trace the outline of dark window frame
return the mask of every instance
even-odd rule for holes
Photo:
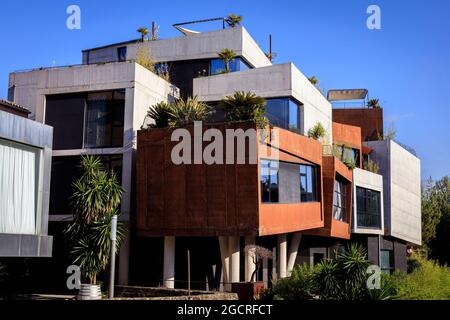
[[[347,190],[348,184],[339,179],[335,179],[334,183],[333,202],[333,219],[337,221],[346,222],[348,221],[347,206],[348,197]],[[339,188],[336,187],[339,186]]]
[[[294,132],[298,134],[303,135],[302,120],[304,116],[303,113],[303,104],[297,101],[291,97],[276,97],[272,98],[267,98],[265,108],[266,108],[266,112],[265,116],[268,118],[270,123],[281,128]],[[285,110],[281,112],[285,113],[285,120],[277,116],[276,113],[270,112],[267,110],[268,106],[271,102],[275,102],[277,101],[280,103],[287,103],[281,107],[285,108]],[[296,108],[296,114],[297,112],[296,121],[297,122],[296,126],[291,126],[291,107],[293,104]],[[279,118],[275,120],[271,120],[271,118]]]
[[[304,164],[300,164],[299,168],[300,198],[300,203],[307,202],[319,202],[318,181],[318,167],[313,165]],[[305,187],[306,192],[303,191],[302,186],[302,178],[305,178],[306,182],[306,189]],[[307,192],[310,183],[312,184],[311,188],[312,192],[311,193]],[[308,169],[312,170],[311,171],[311,176],[308,175]],[[304,173],[302,172],[302,168],[305,168],[306,172]],[[311,198],[307,196],[311,194]]]
[[[118,62],[122,62],[126,61],[127,48],[126,46],[122,46],[117,48],[117,58]]]
[[[393,272],[395,268],[394,265],[394,251],[389,249],[381,249],[380,252],[380,262],[379,264],[382,272],[386,273],[390,273],[389,274]],[[384,252],[389,253],[389,266],[385,266],[383,263],[383,254]]]
[[[260,172],[264,169],[268,170],[268,174],[264,176],[268,180],[263,182],[263,176],[264,175],[260,174],[261,201],[261,203],[280,203],[279,200],[279,163],[280,162],[266,159],[260,159]],[[276,170],[276,182],[273,186],[272,181],[272,176],[273,178],[272,170]],[[277,167],[272,167],[271,163],[277,163]],[[265,195],[267,192],[269,196],[265,197]],[[264,185],[268,183],[268,186]],[[276,192],[274,192],[275,190],[276,188]]]
[[[356,215],[357,223],[357,227],[360,228],[381,229],[381,192],[374,190],[356,186],[356,198],[357,210]],[[371,207],[370,201],[374,198],[371,197],[375,197],[375,208],[379,211],[374,213],[369,211]],[[371,222],[365,223],[368,221],[372,221],[373,217],[376,222],[371,224]],[[361,203],[364,206],[361,209]],[[362,196],[362,201],[360,200]]]

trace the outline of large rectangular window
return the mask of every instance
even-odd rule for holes
[[[301,164],[300,167],[300,180],[301,198],[301,202],[309,202],[318,201],[317,182],[318,181],[317,176],[317,168],[313,166],[309,165],[305,165]]]
[[[279,196],[278,173],[278,161],[262,160],[260,162],[261,173],[260,176],[262,202],[279,202]]]
[[[357,227],[376,228],[381,229],[381,211],[380,196],[380,192],[364,188],[358,187],[357,186],[356,191],[357,203],[356,201],[357,209]]]
[[[117,52],[118,60],[119,62],[126,61],[126,59],[127,47],[123,46],[125,47],[121,47],[117,48]]]
[[[46,124],[50,125],[54,127],[54,140],[53,149],[58,150],[94,148],[119,147],[123,145],[123,137],[125,94],[124,90],[69,94],[53,95],[46,96]]]
[[[271,124],[282,128],[301,133],[301,110],[299,105],[291,99],[287,98],[278,98],[274,99],[268,99],[265,107],[266,111],[266,116]]]
[[[52,158],[52,169],[50,191],[51,195],[50,200],[50,209],[49,211],[51,215],[64,215],[71,214],[70,207],[70,197],[73,192],[73,188],[72,183],[81,177],[82,172],[80,166],[81,156],[59,156]],[[122,180],[122,155],[110,155],[106,156],[99,156],[106,171],[113,170],[117,178],[120,184]]]
[[[250,68],[248,64],[242,59],[242,58],[238,57],[229,62],[229,71],[232,72],[241,71],[246,70]],[[210,74],[213,75],[223,73],[225,72],[225,64],[223,60],[221,59],[212,59],[211,61],[210,70]]]
[[[347,184],[342,182],[339,180],[335,180],[334,185],[334,213],[333,215],[334,219],[339,221],[346,222],[347,218]]]
[[[394,271],[394,266],[393,251],[391,250],[386,250],[382,249],[380,252],[381,261],[380,262],[380,267],[383,273],[392,273],[393,269]]]
[[[356,167],[360,167],[360,151],[357,149],[349,147],[342,145],[334,144],[334,156],[338,158],[342,162],[346,161],[350,161],[355,163]]]
[[[36,234],[36,223],[39,174],[39,165],[42,151],[41,149],[32,147],[7,140],[0,139],[0,233],[21,234]]]

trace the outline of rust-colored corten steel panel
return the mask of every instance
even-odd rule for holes
[[[215,164],[211,165],[201,164],[187,164],[175,165],[171,159],[172,148],[179,143],[170,141],[172,129],[164,128],[138,131],[137,172],[137,206],[138,210],[137,227],[139,234],[145,236],[156,236],[165,235],[188,236],[243,235],[256,234],[258,229],[258,164],[239,164],[229,165]],[[223,126],[214,126],[223,132],[227,129]],[[239,125],[239,128],[247,129],[248,125]],[[192,133],[193,127],[187,129]]]
[[[309,230],[305,232],[306,234],[326,236],[346,239],[350,238],[351,213],[352,205],[352,171],[347,168],[341,161],[334,157],[323,157],[323,196],[324,218],[324,228]],[[348,182],[347,189],[347,201],[346,206],[347,210],[345,220],[345,222],[338,221],[333,218],[334,208],[334,183],[337,177]]]
[[[137,233],[142,236],[160,236],[164,235],[187,236],[265,235],[305,230],[323,226],[323,207],[320,202],[289,204],[260,204],[260,164],[248,164],[222,165],[190,164],[174,165],[171,160],[171,150],[178,142],[169,141],[173,129],[165,128],[138,131],[137,162]],[[296,163],[313,163],[318,165],[322,176],[322,147],[319,142],[279,128],[280,159]],[[256,128],[254,124],[246,124],[205,126],[203,130],[213,127],[223,132],[227,129],[239,128],[243,129]],[[261,156],[261,145],[257,143],[258,156]],[[320,182],[319,189],[322,196],[322,186]],[[262,136],[259,129],[256,137]],[[267,139],[269,144],[271,135]],[[188,128],[192,132],[194,128]]]
[[[358,149],[361,155],[362,144],[361,137],[361,128],[357,126],[353,126],[340,123],[334,122],[332,123],[333,137],[333,143],[340,145],[344,145],[351,148]],[[359,157],[359,167],[363,166],[362,165],[362,157]]]
[[[353,108],[349,109],[332,109],[332,118],[334,122],[336,122],[360,127],[363,141],[377,140],[379,133],[383,135],[383,109],[381,108],[370,109],[366,108]]]

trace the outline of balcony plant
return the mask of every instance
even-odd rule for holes
[[[137,29],[137,32],[141,34],[141,40],[142,42],[146,40],[148,38],[146,38],[149,33],[149,29],[145,27],[141,27]]]
[[[233,14],[229,14],[225,19],[225,21],[229,26],[233,28],[241,24],[243,17],[240,15]]]
[[[368,108],[377,109],[381,108],[381,106],[379,102],[379,99],[373,98],[374,99],[369,99],[367,103],[367,106]]]
[[[210,113],[210,107],[204,102],[198,100],[197,96],[193,97],[189,97],[186,99],[180,99],[171,105],[168,111],[170,117],[169,122],[169,126],[174,127],[180,127],[190,125],[194,123],[194,121],[206,121]]]
[[[148,117],[154,120],[153,124],[148,125],[149,128],[161,128],[168,127],[171,119],[171,104],[168,103],[164,101],[161,101],[152,106],[148,111],[147,114]]]
[[[225,73],[229,73],[230,71],[230,61],[231,61],[237,57],[237,54],[232,49],[224,48],[219,52],[217,53],[219,58],[219,59],[223,60],[225,67]]]
[[[110,259],[110,240],[111,220],[114,215],[118,215],[118,208],[124,191],[118,182],[114,173],[105,171],[101,163],[100,157],[86,156],[81,159],[82,176],[72,184],[74,191],[71,197],[71,206],[73,210],[73,221],[69,223],[64,232],[71,246],[70,254],[74,264],[79,266],[82,274],[82,281],[88,280],[88,284],[82,284],[79,298],[86,299],[82,292],[92,292],[97,293],[87,298],[92,299],[99,299],[100,287],[97,283],[97,275],[105,269]],[[118,221],[116,246],[118,250],[125,230],[122,223]]]
[[[371,172],[377,174],[379,173],[379,167],[378,163],[375,162],[370,159],[367,160],[369,161],[364,162],[363,167],[363,169]]]
[[[322,124],[319,121],[315,126],[309,129],[308,133],[308,137],[313,138],[311,139],[319,140],[325,137],[326,133],[326,131]]]
[[[219,106],[225,110],[226,114],[226,118],[228,122],[246,122],[250,121],[256,123],[260,128],[264,128],[268,124],[268,120],[265,115],[265,108],[266,100],[263,98],[255,94],[250,92],[236,91],[232,96],[228,96],[223,99],[219,102]]]

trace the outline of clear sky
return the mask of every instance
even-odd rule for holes
[[[160,27],[160,38],[180,35],[171,25],[178,22],[224,16],[230,13],[244,15],[243,24],[264,50],[268,51],[269,33],[273,35],[274,50],[277,54],[276,63],[293,61],[306,76],[316,75],[323,89],[340,88],[368,88],[371,98],[378,97],[385,110],[385,124],[393,123],[397,131],[397,140],[414,148],[422,161],[422,177],[439,178],[450,173],[450,0],[417,0],[411,1],[395,0],[315,0],[275,0],[216,1],[176,0],[165,1],[139,0],[116,1],[98,0],[80,0],[28,1],[2,1],[0,9],[0,99],[7,96],[8,72],[37,67],[81,63],[81,50],[110,43],[123,41],[139,37],[135,30],[140,26],[150,27],[153,19]],[[69,30],[66,26],[66,8],[74,3],[81,8],[81,30]],[[369,30],[366,26],[367,8],[371,3],[381,7],[381,30]],[[204,27],[214,29],[220,26],[212,24]]]

